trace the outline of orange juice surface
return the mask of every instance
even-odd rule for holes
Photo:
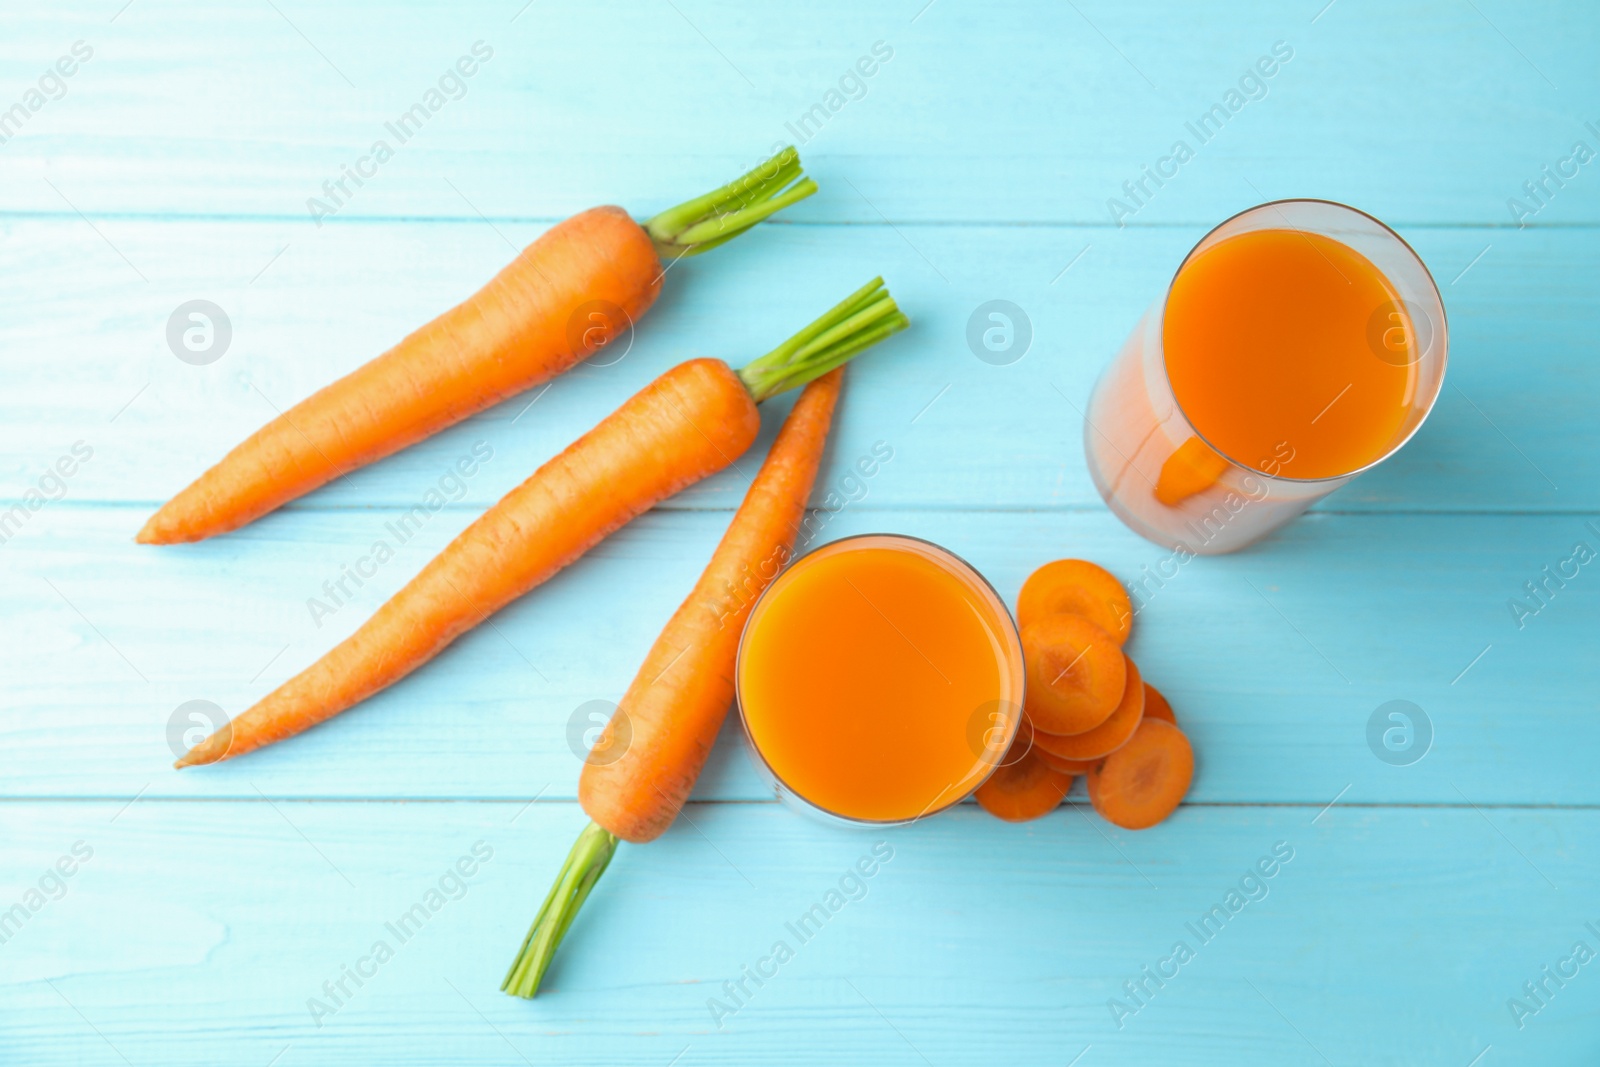
[[[1230,236],[1190,258],[1173,282],[1164,313],[1163,343],[1166,368],[1175,398],[1192,425],[1211,445],[1239,464],[1290,478],[1313,479],[1348,474],[1380,458],[1395,442],[1416,385],[1414,335],[1408,315],[1388,280],[1371,261],[1338,240],[1297,230],[1265,229]]]
[[[774,582],[752,613],[739,651],[738,682],[740,706],[751,740],[773,773],[798,796],[825,811],[852,819],[890,821],[910,819],[956,802],[979,785],[1001,754],[1015,726],[1022,695],[1020,647],[1006,609],[980,577],[953,556],[923,542],[883,534],[837,541],[804,557]]]

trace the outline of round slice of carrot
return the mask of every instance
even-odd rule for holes
[[[1192,749],[1186,736],[1178,727],[1158,719],[1145,719],[1128,743],[1101,761],[1098,767],[1087,775],[1088,790],[1093,808],[1106,820],[1124,829],[1142,829],[1154,826],[1173,812],[1187,791],[1192,780],[1194,766]]]
[[[1228,469],[1230,464],[1198,437],[1191,436],[1181,444],[1163,464],[1154,491],[1156,499],[1168,507],[1175,507],[1190,497],[1211,487]]]
[[[1010,766],[1018,762],[1028,753],[1036,748],[1034,740],[1038,733],[1024,713],[1019,720],[1017,730],[1008,749],[995,765],[997,768]]]
[[[1078,734],[1062,736],[1039,732],[1034,737],[1035,746],[1056,756],[1068,759],[1087,761],[1107,756],[1122,746],[1132,737],[1145,713],[1145,687],[1137,667],[1131,658],[1126,658],[1126,683],[1122,699],[1107,719],[1091,730]]]
[[[1039,759],[1036,751],[1029,750],[1013,762],[1008,762],[997,768],[975,793],[976,800],[984,810],[1005,821],[1020,822],[1042,817],[1057,808],[1071,787],[1073,776],[1056,771]]]
[[[1036,744],[1033,749],[1034,754],[1042,761],[1054,769],[1066,774],[1077,775],[1085,775],[1098,766],[1100,760],[1075,760],[1062,758],[1041,747]]]
[[[1029,623],[1052,614],[1074,614],[1087,618],[1113,636],[1119,646],[1128,639],[1133,619],[1132,605],[1127,592],[1113,575],[1092,562],[1075,559],[1064,559],[1048,563],[1035,570],[1024,583],[1018,597],[1017,616],[1019,626],[1026,627]]]
[[[1175,715],[1168,701],[1157,689],[1146,682],[1144,686],[1145,690],[1145,717],[1159,719],[1177,725]]]
[[[1121,699],[1127,683],[1126,659],[1114,637],[1085,617],[1053,613],[1022,627],[1021,636],[1026,667],[1025,711],[1038,731],[1061,735],[1081,733],[1100,725],[1112,714]]]

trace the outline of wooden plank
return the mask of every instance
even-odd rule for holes
[[[6,211],[268,215],[311,227],[307,202],[384,138],[396,152],[340,208],[340,217],[558,218],[596,202],[619,202],[648,213],[732,176],[778,141],[799,140],[827,188],[795,217],[849,222],[973,220],[1112,224],[1125,182],[1146,182],[1134,223],[1210,223],[1263,198],[1309,194],[1350,201],[1396,222],[1516,223],[1506,202],[1569,156],[1576,140],[1598,147],[1596,28],[1581,0],[1541,5],[1536,17],[1503,0],[1470,5],[1344,5],[1322,12],[1252,0],[1196,20],[1181,0],[1157,4],[864,5],[833,0],[799,9],[703,0],[674,5],[589,4],[569,9],[510,2],[465,13],[452,3],[227,5],[200,13],[177,0],[144,0],[122,13],[111,3],[71,12],[17,11],[0,50],[0,82],[9,108],[80,38],[95,54],[0,150],[0,204]],[[495,53],[403,143],[385,127],[423,98],[478,39]],[[1586,165],[1532,219],[1538,224],[1600,221],[1600,181]],[[1181,140],[1194,155],[1158,188],[1143,176]],[[881,41],[894,57],[837,96],[841,79]],[[1199,138],[1188,127],[1215,105],[1237,107]],[[1274,73],[1233,98],[1258,60]],[[1277,67],[1276,42],[1294,57]],[[816,125],[795,126],[818,105]]]
[[[1579,140],[1600,148],[1600,23],[1584,3],[1227,5],[1073,3],[744,5],[718,0],[648,5],[252,4],[106,3],[8,12],[0,50],[0,512],[38,488],[53,499],[0,544],[0,841],[0,1063],[791,1063],[1593,1064],[1600,984],[1543,970],[1600,947],[1600,917],[1577,898],[1596,878],[1594,564],[1552,579],[1579,541],[1600,547],[1600,462],[1592,447],[1600,163],[1548,180]],[[882,836],[821,827],[772,802],[728,729],[680,825],[651,847],[622,850],[533,1005],[499,996],[497,982],[584,815],[573,801],[585,701],[614,699],[712,547],[786,405],[748,459],[637,523],[394,690],[306,736],[228,766],[180,774],[167,769],[192,699],[238,711],[348,632],[486,505],[667,365],[694,354],[747,359],[880,270],[917,325],[855,368],[817,501],[847,499],[824,536],[895,529],[949,544],[1011,596],[1039,561],[1080,554],[1147,582],[1131,652],[1172,700],[1200,755],[1191,801],[1157,830],[1120,833],[1092,816],[1081,793],[1047,820],[1009,828],[968,806]],[[1450,311],[1453,364],[1441,408],[1405,453],[1257,550],[1173,566],[1105,513],[1083,470],[1078,407],[1137,317],[1204,229],[1249,203],[1292,194],[1347,200],[1398,225],[1436,272]],[[165,551],[128,540],[149,510],[254,427],[469,292],[554,219],[605,201],[645,215],[724,179],[792,137],[824,189],[764,231],[674,271],[669,291],[621,364],[577,369],[529,409],[511,402],[226,540]],[[495,56],[319,228],[307,206],[480,38]],[[204,368],[179,362],[163,338],[174,307],[200,297],[223,305],[236,332],[226,357]],[[996,297],[1024,307],[1035,341],[1019,363],[991,367],[966,348],[968,316]],[[1187,127],[1281,39],[1295,55],[1205,143]],[[895,852],[812,937],[787,929],[830,890],[881,837]],[[895,52],[818,130],[789,130],[878,40]],[[397,553],[318,626],[307,604],[383,538]],[[1415,764],[1382,749],[1384,705],[1419,704],[1432,736]],[[31,85],[80,38],[95,54],[10,136]],[[433,488],[455,497],[402,545],[388,525]],[[727,992],[781,937],[797,952],[759,989]],[[1196,956],[1139,999],[1125,989],[1183,940]],[[1196,149],[1171,180],[1124,192],[1181,137]],[[1255,897],[1214,934],[1192,928],[1234,888]],[[341,977],[382,938],[395,952],[359,987]],[[881,440],[896,456],[871,478],[849,481],[851,464]],[[441,480],[479,441],[494,451],[460,484]],[[1268,880],[1240,881],[1274,846],[1295,852]],[[80,442],[94,453],[60,483],[42,478]]]
[[[666,367],[692,355],[717,355],[739,363],[764,352],[875,271],[885,274],[915,327],[857,364],[833,441],[837,471],[885,441],[896,455],[868,488],[874,507],[1100,508],[1082,458],[1081,411],[1095,379],[1202,228],[1079,230],[950,226],[854,227],[774,226],[674,269],[667,292],[619,363],[581,369],[307,498],[314,507],[411,506],[481,439],[496,450],[459,505],[475,511],[499,496]],[[102,220],[97,231],[73,219],[12,221],[0,228],[0,266],[10,278],[0,336],[8,387],[0,397],[0,470],[14,499],[79,439],[96,453],[69,482],[68,501],[129,503],[128,528],[272,415],[371,357],[468,293],[541,229],[537,224],[340,224],[306,238],[275,222]],[[1600,314],[1590,296],[1600,281],[1600,248],[1587,231],[1421,229],[1408,232],[1446,289],[1453,349],[1447,388],[1430,422],[1398,458],[1335,495],[1325,506],[1343,510],[1584,510],[1600,498],[1600,459],[1583,434],[1600,381],[1592,352]],[[1018,362],[999,367],[976,358],[965,337],[977,306],[998,297],[1018,303],[1032,322],[1032,346]],[[178,360],[164,338],[175,308],[198,297],[216,302],[231,319],[232,341],[219,360],[201,367]],[[733,507],[753,471],[753,460],[682,495],[671,507]],[[788,401],[774,401],[769,435]]]
[[[583,816],[573,805],[354,803],[171,803],[144,799],[118,814],[119,803],[25,803],[0,805],[0,900],[10,906],[79,840],[93,853],[0,949],[0,1047],[8,1060],[33,1064],[164,1063],[604,1063],[1029,1062],[1238,1064],[1467,1063],[1484,1051],[1501,1063],[1592,1064],[1600,986],[1584,967],[1518,1028],[1506,1003],[1583,942],[1596,949],[1595,915],[1577,890],[1600,877],[1591,841],[1600,829],[1595,810],[1349,809],[1268,808],[1189,808],[1151,832],[1117,833],[1075,804],[1037,823],[1009,828],[970,808],[882,835],[821,827],[776,805],[695,805],[687,822],[648,847],[623,847],[573,930],[539,1001],[519,1002],[497,992],[499,977]],[[803,941],[788,929],[881,842],[891,851]],[[1193,953],[1118,1029],[1110,1001],[1132,1002],[1122,986],[1170,959],[1179,940]],[[770,977],[729,1015],[716,1017],[707,1002],[764,959]],[[336,1003],[321,987],[358,965],[369,977]],[[445,883],[432,912],[427,896],[464,856],[469,876]],[[387,927],[422,903],[404,943]],[[772,947],[781,939],[794,954],[772,974]],[[1204,939],[1194,931],[1213,906],[1223,909]],[[380,964],[370,955],[381,940],[393,955]],[[334,1009],[314,1020],[311,997]]]
[[[346,635],[472,517],[467,511],[440,512],[403,546],[386,527],[396,513],[380,509],[299,512],[271,518],[237,536],[186,548],[152,550],[129,542],[127,509],[47,508],[0,552],[11,609],[10,638],[0,645],[0,787],[9,796],[198,796],[485,797],[572,797],[583,747],[569,748],[570,718],[589,700],[616,700],[719,538],[727,515],[708,511],[650,513],[390,691],[302,737],[218,768],[170,772],[169,723],[181,704],[203,698],[235,714]],[[1034,566],[1065,554],[1097,559],[1143,589],[1131,654],[1171,700],[1200,752],[1194,799],[1211,802],[1349,802],[1600,803],[1590,756],[1600,740],[1592,709],[1600,665],[1587,650],[1600,618],[1600,582],[1586,564],[1518,627],[1507,602],[1569,558],[1576,541],[1600,548],[1599,520],[1573,516],[1310,516],[1244,554],[1176,563],[1103,512],[882,511],[850,506],[828,519],[822,538],[886,529],[930,538],[971,560],[1009,601]],[[1432,722],[1432,749],[1414,766],[1389,766],[1368,749],[1368,718],[1392,699],[1417,703]],[[397,554],[319,626],[307,604],[383,538]],[[767,795],[729,735],[700,786],[704,797],[746,800]]]

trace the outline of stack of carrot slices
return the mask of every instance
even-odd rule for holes
[[[1092,805],[1103,818],[1125,829],[1146,829],[1168,817],[1186,794],[1193,776],[1193,752],[1165,697],[1146,681],[1122,647],[1130,635],[1134,611],[1118,579],[1094,563],[1069,558],[1045,564],[1030,575],[1020,591],[1016,610],[1026,665],[1025,721],[1002,764],[976,792],[977,802],[988,812],[1006,821],[1025,821],[1046,815],[1062,802],[1077,775],[1085,776]]]

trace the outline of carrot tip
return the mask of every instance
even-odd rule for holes
[[[230,722],[193,747],[172,765],[176,770],[191,766],[207,765],[223,761],[229,757],[232,747],[232,730]]]
[[[135,536],[136,543],[145,544],[171,544],[195,540],[209,535],[212,530],[202,530],[197,536],[192,528],[186,528],[182,519],[175,520],[171,518],[168,507],[164,506],[148,518]]]

